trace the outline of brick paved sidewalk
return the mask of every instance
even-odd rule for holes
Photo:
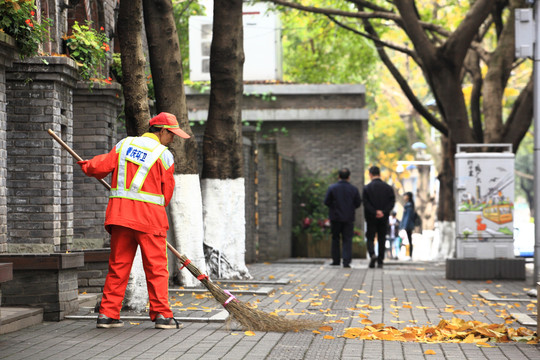
[[[444,263],[424,262],[388,262],[383,269],[367,269],[367,260],[354,260],[351,269],[331,267],[327,262],[289,260],[270,264],[256,264],[248,266],[253,278],[267,282],[257,284],[223,283],[219,286],[238,290],[241,301],[248,301],[267,312],[276,310],[285,317],[287,313],[300,313],[330,322],[333,330],[322,334],[316,334],[309,331],[285,334],[257,332],[251,337],[242,331],[219,322],[200,322],[185,321],[180,330],[155,330],[152,322],[144,320],[145,314],[122,313],[125,319],[125,327],[116,329],[95,329],[95,320],[65,320],[57,323],[47,322],[0,337],[0,359],[275,359],[536,359],[540,359],[540,346],[521,343],[498,344],[489,348],[463,343],[426,343],[348,339],[340,337],[347,327],[364,327],[359,316],[361,310],[369,310],[368,316],[371,321],[393,326],[399,329],[409,325],[438,324],[440,320],[455,317],[489,323],[504,323],[503,313],[521,312],[535,319],[534,308],[524,294],[531,285],[531,281],[465,281],[445,280]],[[173,291],[170,296],[174,312],[177,317],[212,317],[222,309],[208,294],[189,291]],[[472,315],[455,315],[447,309],[466,310]],[[88,308],[82,308],[78,316],[93,316]],[[433,350],[436,355],[425,355],[425,350]],[[507,326],[516,328],[524,325],[514,323]],[[322,335],[331,335],[335,339],[325,339]],[[274,289],[273,294],[266,291],[269,287]],[[497,300],[485,300],[488,295]]]

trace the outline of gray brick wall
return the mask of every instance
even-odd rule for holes
[[[77,269],[49,270],[24,270],[14,271],[14,279],[2,285],[2,303],[7,306],[33,306],[43,308],[45,321],[58,321],[64,319],[65,316],[78,310],[78,296]]]
[[[6,127],[7,171],[7,224],[8,252],[50,252],[67,250],[71,248],[73,233],[72,164],[71,156],[58,145],[45,131],[49,128],[56,132],[69,146],[72,142],[72,112],[73,90],[77,78],[76,65],[72,60],[64,57],[44,57],[15,62],[11,68],[6,69],[7,123]]]
[[[251,127],[243,127],[244,143],[243,149],[244,167],[245,189],[245,207],[246,235],[245,243],[246,245],[245,259],[246,263],[252,263],[257,261],[257,252],[258,236],[256,226],[256,217],[255,194],[256,189],[255,178],[255,172],[257,169],[257,165],[255,159],[257,149],[256,134],[255,129]]]
[[[0,253],[7,252],[7,145],[6,132],[7,120],[6,107],[7,103],[6,96],[6,79],[5,75],[6,67],[10,67],[16,55],[13,39],[0,32]]]
[[[73,103],[74,112],[73,125],[73,150],[84,159],[89,159],[97,155],[108,153],[116,143],[116,120],[122,109],[121,88],[119,84],[92,84],[84,82],[78,82],[74,92]],[[74,219],[74,240],[77,248],[91,248],[102,247],[109,238],[109,234],[104,229],[105,212],[108,201],[108,190],[93,178],[85,176],[77,164],[73,160],[74,171],[73,180],[73,187],[74,211],[76,215]],[[105,179],[110,185],[110,175]]]
[[[279,212],[281,212],[281,221],[278,221],[277,235],[280,240],[280,249],[273,249],[278,258],[286,258],[292,256],[292,237],[293,215],[293,186],[295,171],[295,163],[293,159],[282,155],[279,155],[281,159],[281,170],[279,170],[279,176],[281,179],[281,193],[280,197],[281,201]]]
[[[262,124],[261,134],[269,134],[275,128],[286,128],[287,134],[279,132],[271,134],[277,141],[278,152],[295,160],[297,164],[297,169],[299,176],[306,170],[328,174],[343,166],[348,167],[351,171],[351,183],[362,189],[364,177],[365,140],[366,122],[362,121],[314,121],[310,122],[288,121],[286,122],[266,122]]]
[[[292,187],[294,176],[294,163],[291,159],[281,156],[277,151],[277,143],[273,140],[260,140],[258,146],[258,162],[257,166],[258,172],[258,217],[259,221],[258,232],[258,261],[264,261],[290,257],[292,253]]]

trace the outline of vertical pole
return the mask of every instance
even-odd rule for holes
[[[539,120],[540,112],[540,48],[539,44],[540,40],[540,0],[536,0],[534,6],[535,33],[534,48],[534,63],[533,74],[534,78],[533,103],[534,139],[534,190],[535,236],[534,257],[533,286],[539,281],[538,272],[540,269],[540,118]]]

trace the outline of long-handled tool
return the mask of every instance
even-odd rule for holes
[[[283,317],[264,312],[240,301],[228,291],[222,289],[217,285],[211,281],[207,275],[202,273],[187,257],[181,254],[167,241],[167,248],[182,262],[182,268],[184,267],[204,285],[218,302],[228,311],[234,321],[238,322],[240,326],[247,330],[270,331],[282,332],[303,330],[316,328],[322,324],[322,321],[297,319],[287,319]],[[51,130],[49,128],[48,133],[65,149],[78,161],[84,160],[74,151]],[[102,179],[98,179],[109,191],[112,187]]]

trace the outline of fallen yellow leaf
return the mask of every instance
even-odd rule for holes
[[[423,353],[426,355],[436,355],[436,352],[434,350],[428,349],[430,350],[427,350]]]
[[[327,339],[334,339],[334,337],[330,335],[326,335],[322,338]]]
[[[472,313],[467,311],[461,310],[455,310],[453,313],[457,315],[471,315]]]
[[[326,326],[323,326],[319,327],[320,332],[321,331],[328,332],[333,330],[334,329],[330,326],[324,325]]]
[[[483,342],[479,342],[478,341],[477,346],[484,347],[496,347],[489,344],[490,343]]]
[[[245,331],[244,335],[245,334],[247,336],[255,336],[255,333],[252,331]]]

